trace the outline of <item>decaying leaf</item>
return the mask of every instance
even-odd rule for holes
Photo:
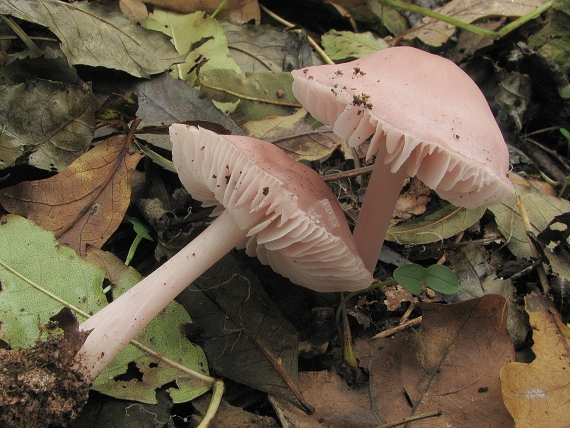
[[[384,422],[376,413],[374,404],[371,402],[369,392],[366,388],[352,388],[334,371],[326,372],[300,372],[300,389],[309,402],[315,409],[315,413],[309,416],[286,401],[277,397],[270,397],[272,403],[279,419],[284,426],[291,426],[307,428],[337,427],[350,428],[373,428]]]
[[[239,264],[234,255],[228,254],[185,290],[177,299],[192,315],[194,322],[205,330],[200,336],[203,349],[206,353],[211,369],[223,376],[252,387],[284,398],[302,407],[306,407],[298,388],[298,336],[294,328],[283,316],[277,307],[265,292],[261,283],[253,273]]]
[[[379,50],[387,48],[389,45],[382,39],[370,32],[356,33],[348,31],[341,31],[331,30],[322,36],[322,43],[326,53],[334,61],[347,61],[363,57]]]
[[[261,120],[248,122],[244,124],[242,128],[248,136],[250,136],[271,142],[280,147],[294,159],[299,161],[301,160],[314,161],[324,158],[329,155],[337,148],[341,141],[332,131],[331,127],[323,127],[315,129],[305,122],[307,114],[306,110],[300,108],[297,112],[289,116],[272,116]]]
[[[563,322],[560,316],[554,308],[548,298],[534,293],[525,297],[526,310],[529,315],[533,333],[534,344],[532,348],[536,357],[531,363],[510,362],[501,371],[502,393],[505,404],[515,421],[517,427],[533,428],[540,426],[555,428],[567,427],[570,410],[570,329]]]
[[[433,213],[429,214],[389,228],[386,236],[386,240],[400,243],[401,244],[422,244],[440,241],[453,236],[470,227],[482,217],[485,212],[485,208],[468,209],[456,207],[451,205],[447,205]]]
[[[305,35],[289,31],[284,31],[280,28],[267,24],[238,26],[224,23],[224,34],[227,40],[230,51],[230,55],[239,65],[243,72],[266,71],[284,71],[321,63],[321,59],[313,51]]]
[[[289,115],[294,107],[301,107],[292,92],[292,77],[290,73],[282,72],[245,72],[245,78],[231,70],[222,69],[218,70],[206,70],[200,74],[200,78],[197,82],[200,86],[200,96],[219,102],[239,103],[235,111],[229,116],[239,125],[249,121],[262,119],[268,116]]]
[[[566,212],[570,212],[570,202],[566,200],[546,195],[537,190],[529,181],[515,174],[508,174],[515,186],[515,193],[500,204],[489,207],[489,209],[495,216],[495,220],[501,232],[506,239],[509,250],[517,257],[531,259],[531,253],[527,237],[518,210],[516,200],[516,196],[520,196],[528,214],[532,228],[532,232],[537,235],[547,227],[549,223],[556,216]]]
[[[7,211],[21,215],[37,223],[45,229],[53,231],[60,242],[68,244],[80,254],[85,254],[86,245],[101,247],[120,224],[129,205],[131,189],[130,178],[138,162],[143,157],[137,153],[128,153],[125,135],[118,135],[108,139],[80,157],[62,172],[48,179],[26,182],[4,189],[0,192],[0,202]]]
[[[499,371],[506,363],[514,360],[514,352],[511,340],[506,330],[506,314],[505,299],[498,295],[489,295],[451,305],[422,304],[423,320],[418,332],[401,334],[392,339],[380,339],[356,342],[356,351],[363,367],[368,370],[370,377],[371,408],[386,422],[395,422],[410,416],[441,410],[442,414],[435,419],[425,420],[422,426],[487,427],[513,427],[513,422],[501,400]]]
[[[498,16],[511,17],[519,17],[530,12],[547,2],[543,0],[518,0],[514,1],[492,0],[452,0],[452,1],[435,10],[444,15],[469,23],[485,18]],[[434,47],[438,47],[442,45],[455,33],[456,27],[452,25],[434,18],[424,17],[404,36],[405,39],[411,40],[417,37],[423,42]]]
[[[0,13],[12,16],[48,27],[61,40],[61,48],[71,65],[81,64],[95,67],[99,66],[124,71],[136,77],[148,77],[168,69],[172,64],[183,60],[172,46],[167,37],[159,33],[146,30],[139,26],[130,23],[126,17],[113,11],[97,5],[92,2],[80,1],[67,3],[59,0],[25,1],[7,0],[0,3]]]
[[[57,171],[62,170],[85,151],[91,142],[95,125],[90,84],[86,84],[81,87],[45,80],[36,79],[19,84],[13,84],[4,81],[0,82],[0,98],[2,102],[2,110],[0,114],[0,170],[18,164],[28,164],[44,170]]]

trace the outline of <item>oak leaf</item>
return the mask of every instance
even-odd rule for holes
[[[502,392],[504,403],[515,420],[517,427],[537,427],[542,426],[552,428],[567,427],[570,410],[570,330],[563,322],[560,316],[546,297],[533,293],[525,297],[526,308],[533,331],[534,344],[532,348],[537,358],[529,364],[517,362],[512,362],[506,365],[501,371]]]
[[[7,211],[24,216],[48,230],[53,231],[59,242],[67,244],[84,256],[87,244],[100,248],[121,223],[130,201],[131,186],[130,179],[134,169],[142,156],[137,153],[129,153],[125,135],[118,135],[108,139],[80,157],[60,173],[47,179],[26,182],[1,190],[0,202]]]

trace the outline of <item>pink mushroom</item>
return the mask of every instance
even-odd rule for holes
[[[217,217],[204,232],[154,272],[110,304],[80,325],[82,331],[92,330],[76,358],[91,378],[95,379],[123,348],[141,330],[172,300],[187,286],[234,247],[245,246],[248,255],[255,255],[263,262],[295,283],[319,291],[357,290],[368,287],[373,280],[358,255],[342,211],[331,191],[315,171],[300,163],[294,161],[275,145],[251,138],[236,136],[220,136],[207,130],[174,123],[169,129],[173,146],[173,162],[183,184],[194,198],[202,201],[205,206],[215,206],[214,213]]]
[[[405,177],[415,175],[442,197],[455,205],[471,208],[497,204],[513,193],[514,188],[507,176],[509,168],[509,153],[493,115],[484,96],[470,77],[451,61],[411,47],[395,47],[379,51],[358,60],[338,65],[320,65],[293,71],[293,92],[302,105],[318,120],[333,127],[333,131],[352,146],[357,146],[372,136],[366,158],[376,155],[375,165],[357,221],[354,232],[357,249],[368,270],[374,270],[393,211]]]

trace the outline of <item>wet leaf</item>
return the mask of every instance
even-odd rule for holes
[[[518,17],[531,12],[538,7],[544,4],[545,0],[517,0],[508,2],[495,0],[453,0],[443,6],[433,10],[444,15],[469,23],[485,18],[494,17]],[[456,27],[452,25],[434,18],[424,17],[404,36],[406,40],[411,40],[417,37],[423,42],[434,47],[438,47],[442,45],[455,33]]]
[[[447,205],[435,212],[389,228],[386,236],[386,240],[400,243],[401,244],[422,244],[440,241],[453,236],[470,227],[480,219],[485,212],[485,208],[470,209],[460,208],[451,205]]]
[[[81,87],[39,79],[19,84],[12,84],[4,81],[0,82],[0,97],[3,106],[0,115],[0,170],[14,165],[26,163],[41,169],[55,171],[62,170],[85,151],[90,145],[95,127],[91,88],[87,83]]]
[[[60,242],[67,244],[83,255],[87,245],[101,247],[120,224],[129,205],[131,189],[130,178],[138,162],[142,156],[137,153],[128,154],[125,135],[118,135],[108,139],[83,155],[62,172],[48,179],[26,182],[0,190],[0,202],[7,211],[21,215],[37,223],[45,229],[53,231]]]
[[[196,79],[196,68],[198,63],[205,62],[200,71],[215,69],[231,69],[241,74],[239,66],[229,56],[229,51],[223,28],[215,19],[200,12],[189,14],[182,14],[162,9],[156,9],[143,21],[143,27],[164,33],[170,37],[172,42],[180,55],[187,54],[184,62],[174,65],[171,76],[186,81],[193,86]]]
[[[191,313],[194,321],[204,332],[200,335],[211,369],[223,376],[252,387],[284,398],[299,405],[297,355],[298,338],[295,329],[283,316],[277,307],[264,291],[262,285],[254,274],[240,265],[233,255],[229,254],[209,270],[182,293],[177,300]]]
[[[531,253],[525,230],[524,229],[516,203],[516,195],[520,196],[526,208],[532,228],[533,233],[537,235],[547,227],[549,223],[556,216],[566,212],[570,212],[570,202],[543,194],[538,190],[528,181],[517,175],[511,174],[509,175],[515,186],[515,193],[500,204],[488,208],[495,216],[495,220],[501,232],[506,239],[509,250],[517,257],[531,259]]]
[[[501,371],[502,392],[504,402],[515,421],[517,427],[531,427],[546,426],[554,428],[568,426],[568,417],[570,410],[570,403],[568,399],[570,395],[570,329],[566,326],[548,298],[534,293],[525,297],[526,308],[533,331],[533,351],[536,357],[531,363],[510,362]]]
[[[331,30],[321,37],[323,47],[328,56],[334,61],[339,61],[343,62],[363,57],[379,50],[387,48],[389,45],[382,39],[370,32],[356,33],[349,31],[341,31]]]
[[[239,125],[252,120],[259,120],[268,116],[289,115],[294,107],[300,107],[292,92],[292,77],[290,73],[280,72],[246,72],[245,78],[231,70],[206,70],[200,73],[200,96],[219,102],[230,103],[240,102],[235,111],[229,116]]]
[[[271,142],[280,147],[294,159],[298,161],[302,160],[313,161],[321,159],[331,154],[339,145],[341,141],[332,131],[331,127],[323,127],[314,129],[304,121],[308,113],[303,109],[299,109],[297,112],[289,116],[273,116],[257,121],[251,121],[244,124],[242,128],[247,135],[267,141]]]
[[[386,338],[357,342],[356,351],[364,369],[370,374],[370,397],[376,416],[385,422],[395,422],[407,417],[440,410],[442,415],[434,419],[426,419],[423,426],[451,426],[460,427],[483,426],[491,428],[513,427],[513,423],[501,399],[499,371],[507,363],[514,360],[514,352],[511,340],[506,330],[505,299],[498,295],[490,295],[451,305],[431,304],[422,304],[423,320],[418,332],[400,334],[394,338]]]
[[[0,4],[0,13],[12,16],[48,27],[59,38],[61,48],[71,65],[79,64],[121,70],[137,77],[148,77],[168,69],[172,64],[183,60],[173,47],[166,36],[130,23],[126,17],[113,11],[89,2],[83,1],[68,3],[56,0],[29,1],[7,0]]]

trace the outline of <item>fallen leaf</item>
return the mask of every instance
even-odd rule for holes
[[[45,229],[53,231],[60,242],[68,244],[80,254],[85,254],[87,244],[100,248],[120,224],[129,205],[131,189],[130,178],[138,162],[143,157],[136,152],[129,154],[125,135],[117,135],[106,140],[80,157],[61,173],[47,179],[27,182],[3,189],[0,194],[0,202],[7,211],[21,215],[37,223]]]
[[[240,26],[224,23],[224,33],[228,43],[231,58],[233,58],[244,72],[273,71],[277,72],[300,68],[310,65],[318,64],[322,61],[311,48],[305,35],[283,30],[272,25],[246,25]]]
[[[371,428],[379,426],[382,421],[375,412],[374,405],[371,401],[368,389],[364,387],[352,388],[334,371],[325,371],[321,372],[300,372],[300,389],[309,402],[315,409],[314,415],[308,415],[284,400],[277,397],[270,397],[271,401],[279,419],[283,426],[309,428],[335,427],[350,428]]]
[[[284,72],[246,72],[244,77],[232,70],[221,69],[217,70],[206,70],[200,73],[200,79],[198,83],[200,87],[200,97],[208,98],[214,101],[234,103],[240,101],[236,109],[229,116],[239,125],[252,120],[259,120],[268,116],[285,115],[291,114],[293,107],[301,107],[292,92],[292,77],[290,73]]]
[[[191,86],[195,84],[197,65],[205,61],[204,65],[200,66],[200,72],[212,69],[231,69],[241,74],[241,69],[229,55],[228,44],[224,34],[224,30],[221,24],[213,18],[201,12],[189,14],[182,14],[168,10],[156,9],[143,22],[143,27],[164,33],[170,37],[172,42],[179,54],[186,55],[184,62],[174,65],[171,73],[172,77],[187,81]]]
[[[514,360],[514,351],[511,340],[506,330],[505,299],[498,295],[489,295],[450,305],[433,304],[421,304],[424,319],[417,333],[400,333],[394,338],[384,338],[372,340],[361,340],[356,343],[355,350],[363,368],[369,372],[370,406],[383,423],[400,421],[405,418],[439,410],[443,413],[439,417],[422,420],[417,426],[490,427],[513,427],[513,422],[501,400],[499,373],[504,364]]]
[[[242,127],[246,135],[261,139],[273,143],[281,148],[293,158],[298,161],[302,160],[313,161],[324,158],[329,155],[340,145],[341,141],[332,131],[331,127],[322,127],[315,129],[305,122],[307,114],[306,110],[301,109],[289,116],[271,116],[261,120],[247,122]]]
[[[516,196],[520,196],[528,214],[532,229],[532,232],[536,235],[543,231],[556,216],[566,212],[570,212],[570,202],[566,200],[546,195],[537,190],[529,181],[515,174],[510,173],[509,176],[515,186],[515,193],[500,204],[492,206],[488,208],[495,216],[495,220],[501,232],[507,241],[508,248],[516,257],[530,259],[531,257],[531,252],[526,233],[523,226],[517,206]]]
[[[255,414],[243,409],[243,408],[230,405],[227,401],[222,398],[220,405],[216,412],[215,416],[207,427],[212,428],[279,428],[276,421],[271,416]],[[209,408],[212,395],[208,393],[192,401],[192,406],[196,411],[192,417],[195,427],[199,425]]]
[[[204,331],[199,338],[212,370],[235,381],[266,392],[283,397],[299,406],[304,407],[304,400],[298,389],[298,336],[296,330],[283,316],[277,307],[265,292],[261,283],[253,273],[240,265],[235,257],[230,253],[181,293],[177,299],[192,315],[195,324],[201,327]]]
[[[450,254],[448,259],[450,267],[457,276],[461,284],[461,288],[457,294],[444,296],[447,303],[453,303],[490,294],[500,294],[505,298],[508,310],[507,315],[507,329],[516,347],[520,346],[527,340],[528,328],[525,317],[520,308],[516,294],[516,290],[510,279],[504,279],[497,277],[496,273],[488,265],[489,254],[482,245],[471,243]]]
[[[328,56],[334,61],[339,61],[343,62],[360,58],[390,46],[381,38],[370,32],[356,33],[349,31],[342,31],[330,30],[321,37],[321,41],[324,49]]]
[[[570,410],[570,329],[566,326],[548,298],[535,293],[525,296],[526,310],[529,316],[533,332],[533,338],[534,344],[532,349],[536,357],[531,363],[510,362],[501,371],[502,392],[504,403],[515,420],[517,427],[543,427],[556,428],[568,427],[568,417]]]
[[[485,208],[468,209],[451,205],[446,205],[435,212],[403,223],[389,228],[385,239],[393,242],[397,242],[401,244],[422,244],[436,242],[453,236],[470,227],[474,224],[482,217],[485,212]]]
[[[570,50],[570,36],[567,30],[570,13],[570,6],[566,0],[554,0],[552,7],[548,12],[546,23],[542,29],[535,33],[529,36],[528,41],[529,47],[538,51],[553,60],[567,74],[570,70],[570,61],[567,54]],[[567,81],[565,82],[556,82],[560,87],[564,87],[566,94],[563,98],[568,98],[570,89]]]
[[[57,171],[62,170],[85,151],[91,143],[95,126],[91,87],[87,83],[81,87],[45,80],[35,79],[19,84],[14,84],[4,81],[0,82],[0,92],[4,109],[0,115],[0,169],[25,163],[44,170]]]
[[[79,1],[68,3],[57,0],[27,1],[6,0],[0,4],[0,13],[12,16],[48,27],[61,41],[60,46],[70,65],[86,65],[121,70],[137,77],[148,77],[168,69],[172,64],[183,60],[170,43],[167,37],[160,33],[149,31],[131,23],[125,16],[91,2]]]
[[[531,12],[538,7],[547,2],[543,0],[518,0],[514,1],[492,0],[453,0],[443,6],[433,10],[439,13],[469,23],[491,17],[507,17],[516,18]],[[408,40],[418,38],[425,43],[434,47],[438,47],[442,45],[455,33],[456,27],[452,25],[434,18],[424,17],[403,37]]]
[[[425,186],[420,180],[415,177],[410,179],[409,187],[399,196],[394,210],[393,219],[404,220],[410,219],[415,215],[420,215],[425,212],[427,203],[431,200],[429,187]]]

